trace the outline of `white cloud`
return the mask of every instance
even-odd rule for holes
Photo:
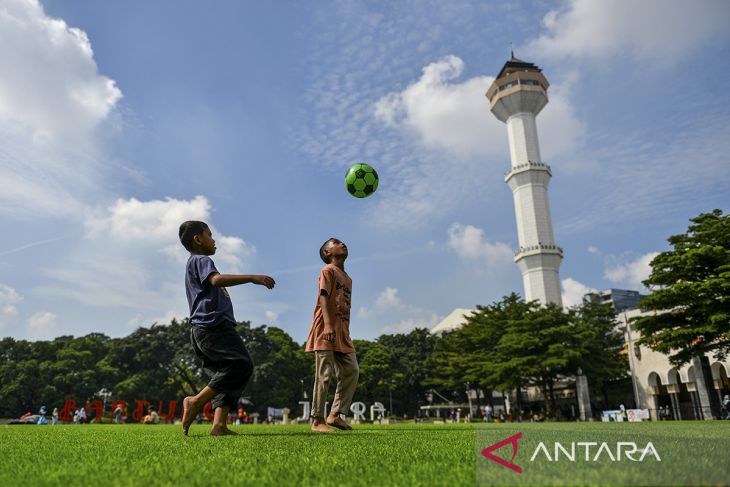
[[[160,315],[156,318],[151,319],[149,322],[144,324],[144,326],[148,326],[151,324],[155,323],[159,325],[169,325],[173,319],[180,320],[187,317],[187,313],[183,313],[177,312],[173,310],[167,310],[166,312]]]
[[[563,290],[562,295],[562,300],[564,308],[581,305],[583,296],[588,293],[592,292],[596,292],[596,290],[585,285],[571,278],[566,278],[561,281]]]
[[[15,305],[20,302],[23,298],[14,288],[0,283],[0,328],[4,328],[5,324],[10,323],[17,317],[18,313],[17,307]]]
[[[376,300],[376,308],[380,310],[385,310],[389,308],[398,308],[403,306],[403,303],[397,295],[398,290],[396,288],[392,288],[388,287],[379,294]]]
[[[398,295],[398,288],[387,287],[379,293],[372,308],[361,307],[358,312],[358,318],[377,324],[380,333],[406,333],[417,327],[423,327],[430,328],[438,322],[438,315],[431,310],[412,305],[402,300]],[[383,327],[382,322],[391,322]]]
[[[597,255],[599,255],[601,252],[599,248],[595,246],[591,245],[590,244],[587,248],[587,251],[592,254]]]
[[[234,271],[240,270],[245,258],[255,253],[255,247],[247,243],[241,238],[219,234],[210,222],[211,205],[205,196],[197,196],[191,200],[179,200],[171,198],[160,200],[140,201],[134,198],[117,200],[115,204],[103,211],[88,216],[85,222],[90,239],[96,239],[103,237],[111,238],[117,242],[139,245],[151,245],[179,262],[185,262],[189,254],[179,242],[178,233],[180,224],[187,220],[196,220],[208,222],[213,232],[217,248],[215,260],[225,263]]]
[[[107,233],[117,239],[128,240],[151,239],[159,241],[169,240],[171,235],[177,238],[179,226],[185,220],[204,220],[209,217],[211,206],[207,199],[203,196],[197,196],[190,201],[167,198],[163,200],[140,201],[134,198],[126,200],[118,199],[115,204],[107,209],[108,214],[97,218],[91,217],[87,222],[90,237],[95,237],[101,233]]]
[[[5,65],[0,82],[0,121],[30,128],[38,138],[84,135],[105,119],[122,95],[113,80],[99,74],[88,37],[84,31],[68,26],[63,20],[48,17],[37,0],[6,0],[3,4],[0,18],[0,64]]]
[[[620,261],[607,266],[604,273],[604,277],[611,282],[616,284],[625,285],[632,289],[641,290],[646,290],[641,282],[648,278],[651,272],[650,261],[659,254],[656,252],[652,252],[640,256],[633,260],[626,262],[621,262],[622,259],[617,259]]]
[[[399,92],[393,92],[381,98],[375,105],[375,117],[393,128],[403,127],[415,132],[426,147],[445,149],[463,156],[486,155],[502,155],[507,145],[507,134],[505,126],[492,115],[485,94],[495,78],[487,76],[474,77],[459,83],[455,81],[463,74],[464,64],[460,58],[450,55],[426,66],[420,79]],[[583,132],[583,126],[576,118],[573,110],[564,95],[567,90],[554,85],[551,95],[551,102],[539,119],[545,132],[543,152],[549,156],[572,149],[576,140]]]
[[[151,289],[156,277],[155,267],[135,258],[118,253],[103,254],[102,249],[96,249],[88,258],[76,257],[68,260],[64,266],[50,267],[44,271],[44,275],[49,278],[49,282],[38,287],[37,290],[46,294],[71,299],[84,305],[102,308],[122,307],[137,310],[142,309],[155,310],[164,297],[159,290]]]
[[[498,153],[504,146],[505,130],[497,120],[491,115],[485,93],[494,79],[487,77],[475,77],[460,83],[450,83],[461,76],[465,65],[460,58],[450,55],[423,68],[423,73],[420,79],[401,92],[391,93],[380,99],[375,106],[375,117],[393,127],[404,126],[414,130],[427,146],[446,149],[465,155],[488,153]]]
[[[513,263],[514,259],[514,251],[506,244],[501,242],[491,243],[486,241],[484,231],[476,227],[469,225],[463,225],[459,223],[453,223],[448,231],[449,237],[448,245],[461,258],[475,260],[483,260],[489,268]]]
[[[218,250],[213,258],[219,270],[224,273],[239,273],[244,265],[248,265],[256,249],[241,238],[217,233],[211,219],[212,207],[203,195],[187,200],[172,199],[143,201],[133,199],[119,199],[107,208],[86,212],[84,238],[76,240],[72,249],[54,264],[43,269],[42,273],[45,278],[34,290],[39,296],[56,299],[60,297],[72,303],[87,307],[110,310],[124,317],[124,322],[130,327],[169,323],[171,319],[188,316],[189,310],[184,291],[184,263],[189,255],[178,240],[179,224],[188,219],[207,221],[211,225]],[[248,299],[245,292],[231,293],[235,306]],[[126,328],[112,333],[127,332]]]
[[[680,60],[707,41],[729,36],[728,21],[730,17],[730,3],[724,0],[676,0],[669,2],[662,0],[643,0],[639,2],[630,0],[597,1],[589,0],[570,0],[564,8],[550,11],[543,20],[547,33],[527,44],[526,51],[536,58],[553,58],[570,57],[597,60],[619,57],[623,60],[629,57],[649,63],[670,64]]]
[[[269,310],[268,310],[266,311],[265,312],[265,317],[269,325],[272,325],[276,323],[279,315],[277,312]]]
[[[107,119],[121,97],[121,92],[112,80],[99,74],[88,37],[83,31],[70,27],[62,20],[48,17],[39,2],[31,0],[6,0],[0,8],[0,103],[0,179],[4,182],[0,198],[0,212],[16,218],[26,218],[41,215],[69,216],[79,212],[85,194],[98,191],[100,159],[95,147],[95,132],[101,123]]]
[[[51,312],[45,311],[40,311],[35,313],[28,319],[27,324],[28,336],[31,339],[46,340],[51,340],[54,336],[56,325],[57,315]]]

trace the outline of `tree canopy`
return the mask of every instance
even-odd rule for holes
[[[724,215],[720,209],[691,218],[691,224],[685,233],[668,237],[672,249],[658,254],[651,262],[651,274],[644,284],[652,290],[652,294],[639,303],[642,310],[656,312],[650,315],[635,319],[636,327],[641,333],[640,343],[668,355],[673,364],[680,365],[688,362],[694,357],[711,352],[721,361],[730,353],[730,215]]]
[[[486,390],[511,390],[533,385],[540,387],[544,394],[546,411],[550,414],[557,410],[553,386],[559,378],[576,374],[579,367],[595,383],[625,375],[626,364],[620,355],[622,338],[616,327],[613,308],[606,305],[585,304],[580,308],[565,310],[555,305],[541,306],[535,301],[526,303],[515,293],[489,306],[479,306],[462,327],[447,333],[436,344],[433,360],[438,374],[431,382],[452,389],[462,388],[467,381]]]
[[[556,409],[552,384],[561,377],[574,374],[579,366],[596,383],[625,374],[626,366],[619,355],[622,343],[610,307],[590,304],[571,310],[525,302],[513,294],[489,306],[478,306],[461,328],[440,336],[432,335],[427,329],[416,329],[408,333],[383,335],[374,340],[354,340],[361,372],[355,399],[370,404],[381,401],[392,415],[413,417],[427,401],[428,391],[433,389],[457,402],[464,401],[467,388],[483,390],[489,398],[493,390],[508,391],[534,384],[545,391],[547,411]],[[96,394],[103,389],[113,391],[110,400],[146,400],[155,405],[160,401],[178,400],[201,389],[208,382],[190,346],[190,325],[188,319],[141,327],[122,339],[95,333],[80,337],[63,336],[50,341],[31,342],[9,338],[0,340],[0,417],[16,417],[27,411],[37,412],[41,405],[61,408],[66,399],[75,399],[80,406],[88,400],[100,399]],[[299,401],[311,396],[314,359],[282,329],[270,326],[253,327],[249,322],[239,322],[236,328],[246,345],[255,365],[253,377],[242,395],[252,403],[248,412],[266,413],[266,407],[289,408],[293,417],[301,412]]]

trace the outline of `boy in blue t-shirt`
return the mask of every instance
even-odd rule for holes
[[[253,371],[253,363],[240,336],[236,331],[232,303],[225,287],[249,283],[258,284],[271,289],[276,285],[274,279],[264,275],[244,275],[220,274],[209,256],[214,255],[216,250],[215,243],[208,225],[199,221],[187,221],[180,225],[179,236],[182,244],[191,254],[187,262],[186,277],[186,292],[190,308],[191,342],[196,355],[203,363],[204,370],[212,378],[207,386],[196,395],[185,397],[183,401],[183,431],[186,436],[190,426],[203,406],[210,400],[215,411],[211,435],[231,435],[236,433],[228,429],[226,421],[230,410],[234,408]]]

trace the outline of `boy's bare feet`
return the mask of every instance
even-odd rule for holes
[[[213,426],[210,433],[211,436],[218,436],[233,435],[237,435],[239,434],[229,429],[225,426]]]
[[[184,435],[188,435],[189,429],[198,413],[197,409],[198,409],[197,405],[194,401],[194,396],[186,396],[183,401],[183,417],[182,421],[183,425],[183,431]]]
[[[334,431],[325,422],[323,417],[315,417],[311,426],[311,430],[316,432],[327,433]]]
[[[311,430],[315,432],[325,433],[329,433],[335,431],[325,423],[321,423],[317,424],[313,423],[311,427]]]
[[[341,430],[352,430],[352,427],[344,421],[341,417],[337,416],[335,417],[329,416],[327,419],[327,425]]]

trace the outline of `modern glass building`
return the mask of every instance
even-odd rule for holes
[[[640,301],[647,296],[636,291],[611,288],[605,291],[586,294],[583,298],[583,302],[597,302],[603,304],[609,304],[613,306],[616,312],[620,312],[632,309],[637,309]]]

